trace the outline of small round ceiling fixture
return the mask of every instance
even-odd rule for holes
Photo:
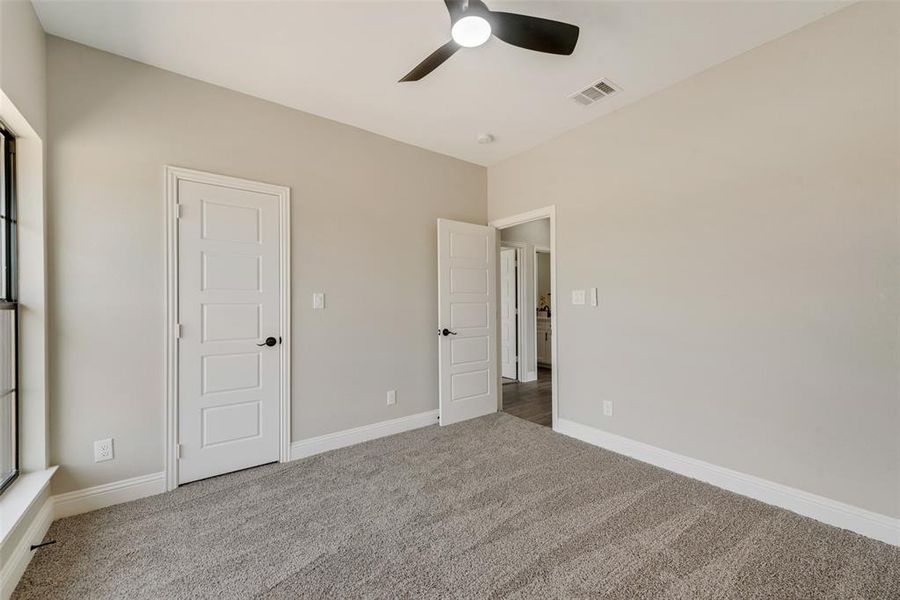
[[[485,18],[475,15],[470,15],[457,20],[453,25],[451,31],[452,39],[461,46],[471,48],[479,46],[485,43],[491,37],[491,27],[489,23]]]
[[[495,139],[493,135],[489,133],[482,133],[477,136],[477,140],[479,144],[487,144],[492,143]]]

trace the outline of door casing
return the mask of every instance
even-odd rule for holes
[[[178,487],[178,394],[179,370],[178,341],[179,337],[178,313],[179,301],[178,276],[179,259],[177,190],[179,181],[190,181],[270,194],[278,197],[280,242],[279,259],[281,337],[283,341],[281,348],[279,396],[279,461],[284,462],[290,461],[291,387],[290,367],[291,331],[290,317],[291,313],[291,238],[290,189],[286,187],[167,165],[164,169],[166,265],[165,305],[166,309],[165,354],[164,451],[164,470],[166,490],[172,490]]]

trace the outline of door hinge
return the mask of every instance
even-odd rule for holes
[[[175,338],[178,339],[182,339],[183,335],[183,327],[180,323],[176,323],[178,324],[175,324]]]
[[[183,205],[179,203],[175,205],[175,218],[180,220],[183,216]]]
[[[177,444],[176,447],[176,458],[180,460],[183,456],[183,444]]]

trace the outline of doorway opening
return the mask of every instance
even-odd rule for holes
[[[491,223],[498,229],[499,245],[500,315],[498,320],[501,370],[499,409],[520,418],[551,427],[555,424],[556,416],[555,312],[554,307],[555,257],[553,251],[555,244],[553,211],[551,207]]]

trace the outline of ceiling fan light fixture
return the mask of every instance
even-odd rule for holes
[[[469,48],[477,47],[485,43],[491,37],[491,27],[489,22],[485,18],[475,15],[469,15],[461,18],[454,23],[451,30],[451,35],[454,41],[461,46]]]
[[[579,37],[579,27],[570,24],[521,14],[490,11],[482,0],[444,0],[452,24],[451,31],[452,39],[438,48],[407,73],[399,82],[412,82],[419,81],[444,63],[463,47],[472,48],[482,45],[493,36],[508,44],[533,51],[559,55],[572,55]]]

